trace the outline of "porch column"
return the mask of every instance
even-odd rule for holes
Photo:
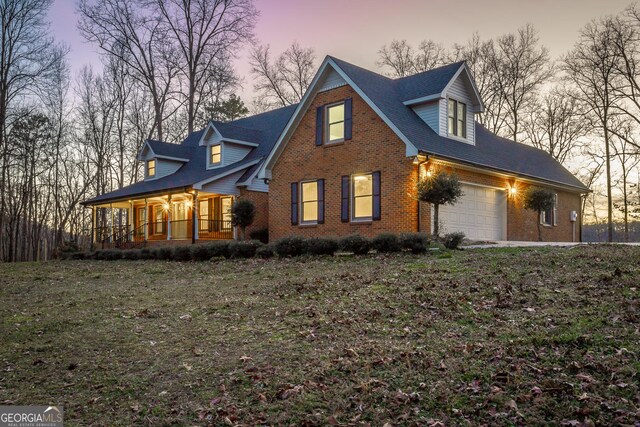
[[[96,219],[96,208],[95,206],[91,206],[92,215],[91,224],[92,227],[91,232],[91,246],[95,245],[97,240]]]
[[[198,198],[198,194],[197,190],[194,190],[192,197],[192,243],[196,243],[199,238],[199,230],[198,217],[199,213]]]
[[[132,240],[133,238],[134,224],[133,222],[134,212],[134,207],[133,200],[129,200],[129,208],[127,214],[127,230],[129,234],[131,234]]]
[[[168,197],[168,205],[169,207],[167,213],[167,240],[171,240],[171,212],[172,208],[171,203],[171,194],[169,194]]]
[[[145,203],[145,217],[142,222],[143,223],[144,231],[144,241],[146,242],[148,239],[149,224],[148,223],[149,214],[148,209],[148,202],[146,198],[144,199]]]
[[[237,226],[233,226],[232,224],[233,230],[233,238],[234,240],[238,240],[238,233]],[[236,202],[236,196],[233,196],[232,199],[232,209],[233,207],[233,206]]]
[[[112,204],[110,204],[111,222],[111,233],[109,241],[112,243],[114,242],[115,231],[114,212]]]

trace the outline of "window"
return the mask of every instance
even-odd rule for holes
[[[159,205],[153,207],[154,215],[154,234],[163,234],[164,232],[164,210],[163,206]]]
[[[301,213],[302,223],[316,223],[318,220],[318,181],[301,182]]]
[[[199,230],[204,231],[209,231],[211,226],[209,212],[209,199],[207,199],[198,201],[199,226]]]
[[[540,223],[548,226],[557,225],[557,194],[554,194],[554,204],[552,208],[546,210],[541,212],[540,217]]]
[[[221,218],[223,222],[221,229],[231,229],[232,225],[232,205],[233,201],[232,197],[222,197],[221,200]]]
[[[342,103],[330,105],[326,107],[326,130],[325,134],[327,139],[326,142],[342,142],[345,138],[345,105],[343,101]]]
[[[211,165],[215,165],[221,163],[221,145],[217,144],[219,145],[212,145],[210,148],[210,163]]]
[[[147,161],[147,176],[150,177],[154,177],[156,172],[156,163],[155,159],[153,159]]]
[[[466,104],[449,98],[448,103],[448,134],[462,138],[466,138]]]
[[[373,174],[362,174],[352,176],[352,220],[371,220],[373,216]]]

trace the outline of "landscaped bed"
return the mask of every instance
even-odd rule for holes
[[[64,404],[67,425],[335,424],[451,424],[530,425],[567,423],[632,424],[640,418],[640,266],[640,247],[587,246],[568,248],[502,249],[470,250],[441,253],[228,260],[206,262],[130,261],[69,261],[0,265],[0,370],[0,403],[5,404]]]

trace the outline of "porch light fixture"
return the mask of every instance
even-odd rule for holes
[[[165,202],[165,203],[162,204],[162,207],[164,211],[168,211],[169,209],[169,204]]]
[[[514,185],[512,186],[511,186],[509,190],[509,194],[513,197],[516,195],[517,191],[517,189],[515,185]]]
[[[432,176],[432,172],[431,170],[427,170],[426,172],[426,176],[429,178],[433,177]]]
[[[185,202],[185,206],[188,208],[191,208],[192,206],[192,202],[190,200],[186,200]]]

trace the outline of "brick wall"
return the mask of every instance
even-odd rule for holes
[[[250,200],[255,205],[256,213],[253,224],[246,229],[246,238],[248,239],[252,231],[269,227],[269,197],[268,193],[247,190],[246,188],[241,188],[239,199],[245,199]]]
[[[417,227],[417,202],[413,196],[418,167],[412,164],[412,159],[405,156],[405,145],[382,120],[355,92],[350,86],[344,86],[317,95],[273,169],[269,192],[269,227],[271,240],[288,235],[319,236],[341,236],[357,233],[368,236],[373,236],[385,231],[392,232],[416,231]],[[381,171],[381,220],[367,223],[343,223],[340,216],[341,198],[341,175]],[[338,144],[315,146],[316,107],[329,103],[349,98],[353,98],[353,139]],[[291,182],[325,178],[325,223],[314,226],[291,225]]]
[[[357,233],[367,236],[374,236],[383,232],[413,232],[418,231],[431,232],[430,206],[421,202],[418,214],[418,203],[415,198],[415,187],[418,177],[418,166],[413,164],[413,159],[405,156],[405,145],[371,108],[360,98],[350,86],[344,86],[317,95],[273,168],[268,198],[270,239],[274,240],[288,235],[317,236],[342,236]],[[341,176],[366,172],[381,171],[381,220],[367,223],[342,223],[340,216]],[[315,146],[316,107],[348,98],[353,98],[353,139],[339,144]],[[325,223],[317,225],[291,225],[291,183],[325,178]],[[522,208],[522,195],[527,185],[517,182],[518,194],[508,197],[507,216],[507,236],[509,240],[537,240],[537,214]],[[558,191],[558,226],[543,227],[543,239],[549,241],[571,241],[572,225],[569,220],[569,211],[580,209],[580,195],[573,193]],[[454,169],[462,181],[507,189],[513,181],[507,178],[460,169]],[[431,162],[421,167],[437,167],[453,170],[450,166]],[[576,239],[579,239],[579,221],[576,225]]]
[[[516,195],[509,195],[507,199],[507,239],[514,241],[538,241],[537,225],[539,218],[537,213],[523,208],[523,195],[531,184],[509,178],[475,172],[436,162],[429,162],[423,166],[433,171],[444,170],[450,173],[454,172],[462,181],[480,184],[493,187],[504,188],[516,187]],[[543,241],[572,241],[572,229],[573,225],[570,221],[570,212],[575,210],[578,214],[578,220],[575,224],[575,240],[580,241],[580,212],[581,206],[579,194],[549,188],[558,195],[558,203],[557,210],[558,218],[556,226],[541,226]]]

